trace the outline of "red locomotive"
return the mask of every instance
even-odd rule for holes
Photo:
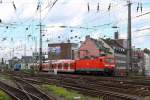
[[[112,74],[114,70],[115,66],[115,61],[113,57],[109,56],[103,56],[101,57],[89,59],[84,59],[76,60],[75,62],[75,66],[76,70],[75,68],[76,71],[87,72],[103,72],[108,74]]]
[[[56,60],[48,61],[47,63],[43,63],[42,69],[43,71],[47,71],[52,70],[52,71],[57,70],[57,72],[95,72],[95,73],[99,72],[103,72],[107,74],[112,74],[114,72],[115,66],[115,62],[114,57],[110,56],[101,56],[103,57],[89,58],[82,59],[76,60]]]

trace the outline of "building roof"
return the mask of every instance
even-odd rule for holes
[[[106,39],[102,39],[102,40],[112,47],[119,48],[125,48],[120,44],[117,42],[119,41],[112,39],[108,38]]]
[[[94,42],[94,43],[97,47],[99,50],[109,53],[113,53],[112,52],[110,49],[114,50],[114,53],[117,53],[126,54],[126,50],[117,40],[108,38],[106,39],[101,38],[99,39],[94,39],[89,36],[86,36],[86,38],[85,42],[89,39]],[[84,45],[84,42],[83,43]]]
[[[48,45],[48,46],[52,46],[61,45],[68,45],[66,44],[70,45],[69,44],[73,46],[77,46],[79,44],[73,43],[51,43],[49,44]]]
[[[96,39],[90,38],[93,42],[94,40],[94,44],[95,43],[97,47],[102,48],[106,48],[104,47],[102,42]]]
[[[94,41],[95,46],[96,44],[97,49],[98,49],[104,52],[104,53],[108,52],[106,53],[113,53],[111,52],[109,47],[105,46],[105,42],[102,40],[94,39],[88,36],[89,37],[86,37],[85,43],[86,41],[86,40],[90,39],[93,43]],[[84,45],[84,42],[83,43]],[[107,43],[106,42],[106,44],[107,44]],[[81,49],[81,46],[80,47]]]
[[[101,42],[100,40],[91,38],[88,34],[86,37],[86,41],[87,39],[91,39],[93,42],[94,40],[94,42],[98,48],[105,48],[104,45],[104,44],[102,41],[104,41],[105,43],[109,45],[109,46],[113,48],[113,47],[118,48],[123,48],[123,46],[116,40],[108,38],[107,39],[99,38],[102,40]]]

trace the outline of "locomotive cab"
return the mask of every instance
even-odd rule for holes
[[[112,75],[114,71],[115,67],[115,59],[112,57],[105,57],[104,60],[104,72],[107,74]]]
[[[115,67],[115,63],[114,58],[106,58],[104,59],[105,65],[104,66],[108,68],[113,69]]]

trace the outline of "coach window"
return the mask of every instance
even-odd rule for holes
[[[54,68],[57,68],[57,64],[54,64]]]
[[[58,65],[58,69],[61,69],[62,65],[60,62]]]
[[[52,63],[51,67],[54,68],[54,65]]]
[[[64,67],[68,67],[68,63],[63,64],[66,66]]]

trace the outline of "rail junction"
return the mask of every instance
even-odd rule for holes
[[[36,85],[43,84],[50,84],[62,87],[73,90],[77,91],[82,94],[91,96],[96,97],[102,97],[103,99],[104,100],[150,100],[150,82],[149,84],[150,78],[144,77],[118,77],[106,77],[102,76],[100,77],[96,76],[92,76],[65,74],[51,75],[53,74],[42,74],[44,73],[32,75],[20,73],[9,73],[9,75],[13,76],[13,78],[19,86],[19,89],[29,92],[28,93],[29,96],[30,94],[34,95],[34,94],[39,96],[39,98],[44,98],[44,100],[55,100],[54,97],[48,98],[47,95],[44,94],[40,92],[39,94],[32,90],[31,92],[30,89],[32,87],[36,88],[31,84],[38,84]]]

